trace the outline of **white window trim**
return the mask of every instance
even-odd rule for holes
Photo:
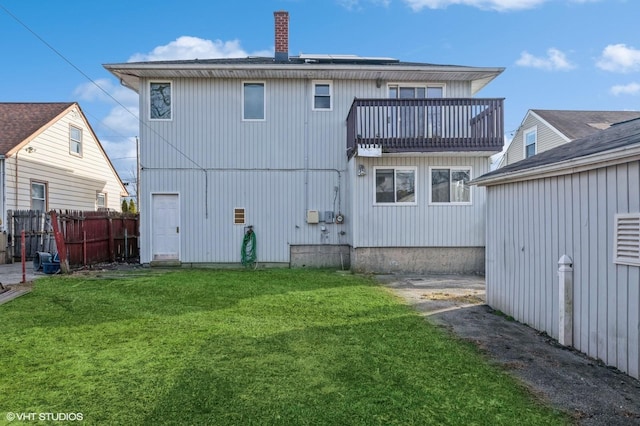
[[[104,206],[101,207],[104,208],[108,208],[107,195],[107,193],[103,192],[96,192],[96,209],[97,211],[100,207],[101,208],[98,203],[100,196],[103,196],[104,200]]]
[[[415,84],[404,82],[388,82],[387,87],[386,95],[388,98],[389,91],[391,87],[397,87],[398,89],[403,88],[411,87],[412,88],[424,88],[426,93],[428,88],[434,88],[438,87],[442,88],[442,98],[446,98],[447,96],[446,90],[447,86],[445,83],[429,83]],[[433,99],[440,99],[438,98],[430,98]]]
[[[614,215],[614,247],[613,262],[616,264],[634,266],[640,266],[640,213],[623,213]]]
[[[527,142],[526,144],[528,134],[535,133],[534,152],[533,156],[534,154],[535,156],[538,152],[538,136],[537,125],[528,128],[523,131],[523,157],[524,159],[528,158],[527,155]]]
[[[72,155],[82,157],[83,153],[83,130],[81,127],[74,125],[69,124],[69,153]],[[72,129],[77,129],[80,133],[80,140],[78,141],[72,139]],[[72,143],[78,143],[79,145],[79,151],[81,152],[76,152],[71,149]]]
[[[312,93],[311,96],[312,107],[312,111],[333,111],[333,82],[330,80],[313,80],[311,85],[311,89]],[[329,85],[329,108],[315,108],[315,100],[316,94],[315,90],[317,85]]]
[[[29,189],[30,199],[29,197],[30,209],[33,210],[33,202],[34,198],[32,194],[31,195],[32,187],[35,184],[44,186],[43,187],[44,199],[41,201],[44,201],[44,209],[46,213],[48,210],[48,182],[41,181],[35,180],[30,180]]]
[[[416,206],[418,203],[418,184],[419,180],[418,175],[418,171],[416,166],[409,166],[381,165],[373,167],[373,205],[376,206],[397,207],[408,206]],[[414,197],[415,201],[411,202],[377,202],[376,199],[377,192],[376,191],[376,174],[379,169],[387,170],[390,169],[394,169],[394,184],[395,186],[395,176],[398,171],[414,171]],[[396,189],[394,186],[394,197],[395,197]]]
[[[473,178],[473,168],[470,166],[459,165],[455,166],[451,165],[443,165],[439,166],[435,165],[429,167],[428,175],[429,191],[428,200],[428,204],[434,206],[468,206],[473,204],[473,187],[469,185],[469,202],[433,202],[432,199],[432,169],[449,169],[450,177],[452,170],[469,170],[470,180],[474,179]]]
[[[147,99],[148,115],[149,120],[155,122],[163,122],[161,121],[169,122],[173,120],[174,114],[173,108],[174,102],[174,96],[175,86],[173,80],[150,80],[147,87],[148,89]],[[151,84],[162,84],[167,82],[171,88],[170,118],[151,118]]]
[[[267,110],[266,112],[267,94],[267,86],[266,81],[252,80],[246,80],[241,82],[241,98],[242,100],[241,105],[241,109],[242,121],[251,122],[262,122],[266,121],[266,116]],[[264,92],[263,95],[263,118],[259,119],[245,118],[244,113],[245,115],[245,98],[244,100],[245,92],[245,84],[262,84]]]

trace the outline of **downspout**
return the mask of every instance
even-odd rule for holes
[[[306,223],[306,215],[309,208],[309,191],[308,187],[309,173],[309,111],[309,94],[311,81],[307,78],[305,81],[305,87],[304,130],[304,202],[305,206],[304,213],[304,220]]]
[[[14,191],[15,197],[15,202],[14,209],[17,210],[18,208],[18,159],[19,151],[16,151],[15,158],[15,187]]]

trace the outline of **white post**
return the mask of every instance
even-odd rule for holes
[[[563,255],[558,262],[559,292],[559,343],[565,346],[572,346],[573,342],[573,263],[571,258],[567,255]]]

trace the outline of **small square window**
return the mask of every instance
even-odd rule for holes
[[[78,155],[82,155],[82,129],[70,125],[70,131],[69,135],[70,141],[70,153]]]
[[[151,120],[171,120],[172,116],[172,93],[171,82],[151,82],[149,89],[150,90],[149,95],[149,111]]]
[[[332,110],[332,86],[331,82],[326,82],[313,82],[313,110]]]

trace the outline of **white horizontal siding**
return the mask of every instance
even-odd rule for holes
[[[627,165],[615,166],[577,174],[487,187],[487,246],[486,253],[487,301],[491,306],[557,338],[558,334],[558,260],[565,253],[574,261],[573,322],[574,346],[581,351],[638,378],[640,361],[639,348],[640,268],[613,264],[613,222],[615,213],[640,212],[640,169],[638,161]]]
[[[92,133],[77,113],[70,112],[57,121],[27,145],[35,150],[28,153],[24,148],[6,160],[5,178],[7,187],[6,202],[7,209],[31,209],[31,195],[30,182],[34,180],[47,183],[48,191],[48,208],[53,209],[65,209],[96,210],[96,193],[107,193],[107,207],[117,210],[121,210],[121,187],[117,176],[109,164]],[[82,156],[69,153],[69,124],[82,129]]]

